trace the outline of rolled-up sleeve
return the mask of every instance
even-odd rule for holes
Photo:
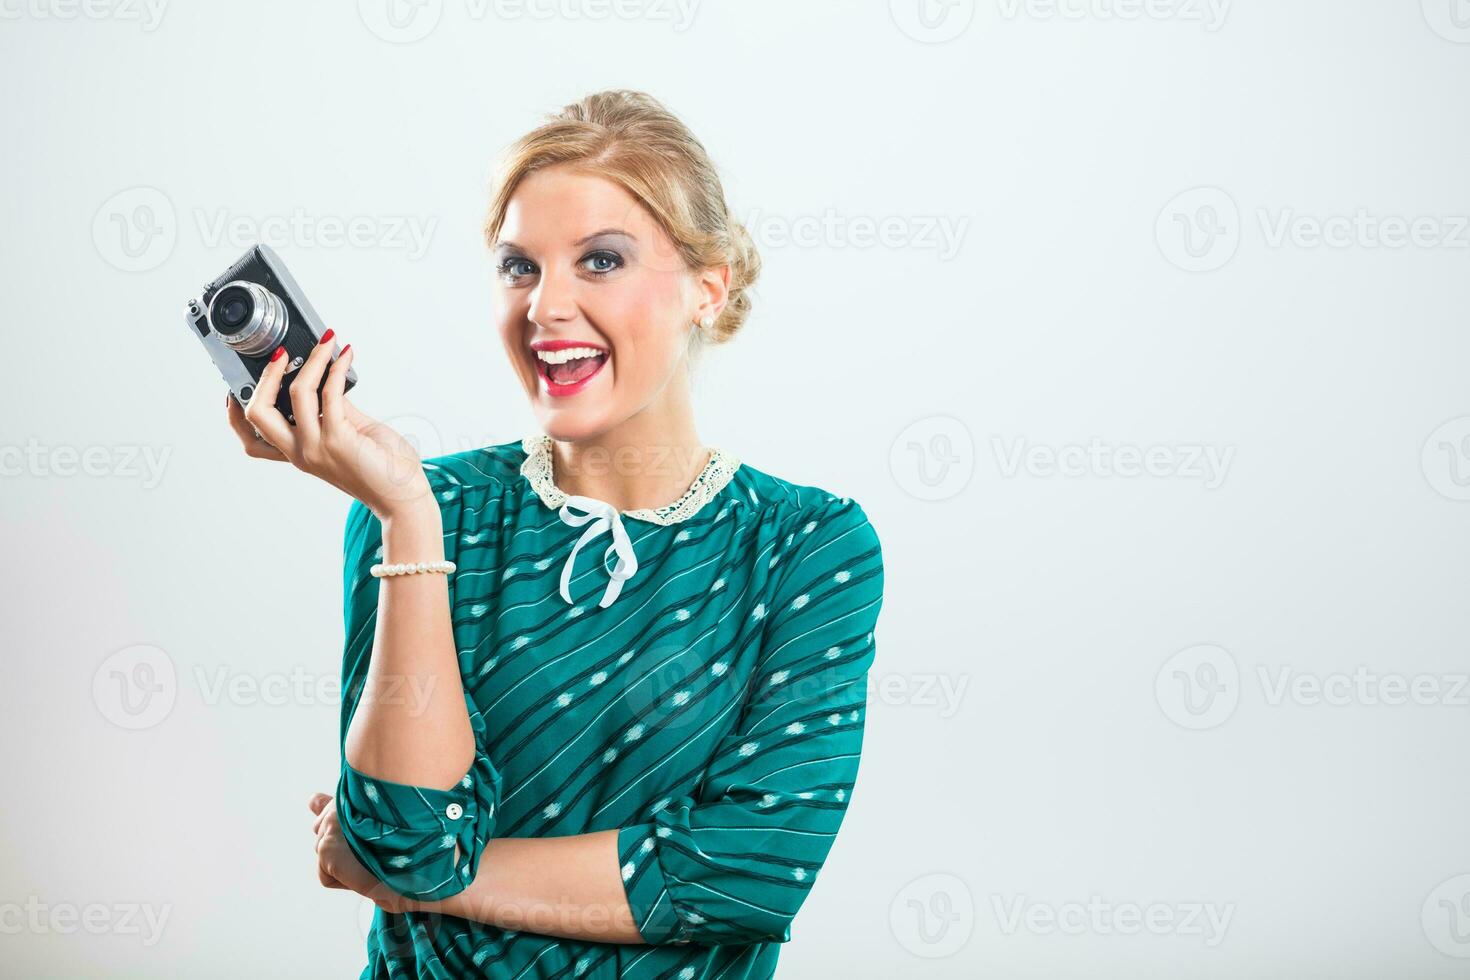
[[[485,752],[483,719],[473,704],[466,703],[477,745],[475,760],[455,785],[447,789],[404,784],[367,776],[346,762],[345,739],[361,695],[370,660],[375,632],[379,583],[368,570],[380,558],[381,524],[360,502],[354,501],[348,516],[344,541],[344,619],[346,634],[342,675],[341,768],[336,801],[338,821],[349,848],[372,874],[399,895],[423,901],[438,901],[462,891],[475,877],[482,852],[494,833],[496,805],[501,796],[502,777]],[[408,698],[423,695],[406,684],[402,690],[383,694]]]
[[[722,740],[697,793],[671,799],[648,821],[619,828],[619,864],[627,898],[645,943],[731,944],[789,940],[792,920],[824,864],[853,793],[863,739],[867,674],[875,654],[874,631],[883,596],[883,566],[879,539],[860,506],[848,497],[818,508],[793,531],[782,554],[783,572],[773,587],[769,604],[758,605],[750,614],[764,620],[759,657],[736,730]]]
[[[338,788],[338,819],[348,846],[370,872],[399,895],[425,901],[441,900],[460,892],[474,879],[485,842],[493,836],[499,777],[483,753],[477,753],[474,764],[453,789],[443,790],[402,784],[366,776],[344,761]]]

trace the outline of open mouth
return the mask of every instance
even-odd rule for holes
[[[537,371],[550,394],[557,395],[569,395],[579,390],[598,374],[610,358],[610,353],[604,349],[587,346],[577,346],[555,350],[533,349]]]

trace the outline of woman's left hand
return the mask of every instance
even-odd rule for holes
[[[314,826],[319,879],[323,887],[346,889],[367,897],[386,912],[395,914],[410,910],[412,902],[394,892],[375,877],[360,863],[347,844],[341,832],[333,797],[320,792],[313,795],[308,806],[316,816]]]

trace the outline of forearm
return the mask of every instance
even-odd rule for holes
[[[461,682],[453,634],[446,575],[425,573],[380,577],[374,643],[362,691],[344,742],[347,763],[368,777],[444,790],[453,787],[475,760],[475,745]],[[382,518],[383,564],[443,560],[442,520],[436,499],[429,493],[417,503]]]
[[[500,928],[585,941],[638,944],[643,942],[628,906],[618,864],[617,829],[578,835],[541,838],[498,838],[488,842],[475,880],[461,892],[442,901],[409,903],[411,909],[438,912],[490,924]]]

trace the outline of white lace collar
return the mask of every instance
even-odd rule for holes
[[[670,504],[655,508],[640,508],[621,512],[622,517],[663,525],[671,525],[684,521],[695,514],[727,485],[740,465],[739,457],[718,448],[713,448],[709,461],[682,496]],[[552,440],[547,434],[540,433],[522,438],[521,447],[527,456],[519,469],[545,505],[552,509],[562,508],[569,496],[555,485],[553,478]]]

